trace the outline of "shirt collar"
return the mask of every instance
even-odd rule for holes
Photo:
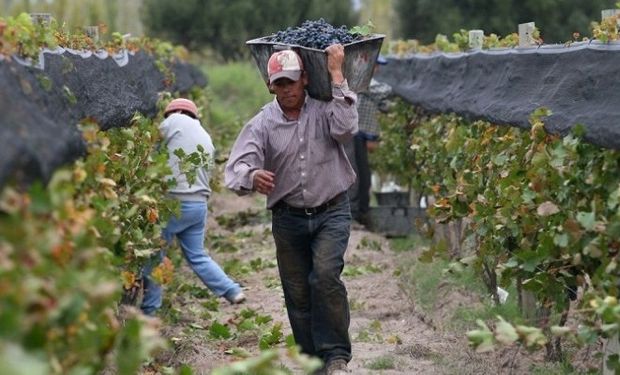
[[[286,121],[291,121],[293,120],[288,119],[280,106],[278,100],[277,102],[277,97],[274,96],[273,103],[276,111],[281,118]],[[305,94],[304,99],[300,113],[301,118],[301,114],[307,107],[308,100],[309,96],[307,90],[304,90]]]

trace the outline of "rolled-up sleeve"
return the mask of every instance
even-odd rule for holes
[[[264,163],[263,140],[257,127],[256,123],[250,122],[243,128],[233,146],[224,172],[224,181],[226,187],[240,195],[249,194],[253,189],[253,172],[264,167]]]
[[[356,107],[357,95],[349,89],[346,79],[340,85],[332,84],[332,93],[333,99],[328,104],[328,109],[327,113],[331,136],[339,142],[344,143],[350,140],[358,131],[358,115]]]

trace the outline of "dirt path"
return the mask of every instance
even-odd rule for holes
[[[188,364],[199,374],[209,374],[211,370],[241,358],[230,353],[239,352],[239,347],[253,355],[259,354],[258,344],[261,328],[242,331],[235,327],[243,310],[252,311],[259,315],[272,317],[268,327],[281,321],[284,336],[289,335],[290,331],[275,262],[275,255],[268,214],[260,197],[238,197],[222,191],[212,199],[208,228],[209,236],[207,243],[212,256],[222,265],[237,263],[233,275],[243,286],[248,299],[243,305],[231,306],[222,299],[211,298],[206,301],[205,296],[187,290],[202,290],[197,279],[183,263],[180,270],[184,281],[166,293],[170,306],[167,315],[161,317],[165,324],[164,335],[174,343],[174,347],[157,357],[151,373],[157,373],[163,365],[177,368],[181,364]],[[353,359],[349,365],[352,374],[471,374],[526,373],[504,368],[506,360],[501,360],[501,353],[490,357],[478,355],[469,350],[463,337],[451,336],[434,328],[431,317],[417,312],[411,300],[399,285],[398,267],[414,255],[407,253],[394,253],[385,237],[354,227],[346,256],[346,265],[343,278],[348,289],[351,308],[350,334],[353,342]],[[228,326],[233,334],[229,339],[212,339],[208,330],[214,320]],[[282,364],[297,374],[303,373],[297,364],[282,355]],[[285,347],[281,342],[276,348]]]
[[[353,230],[346,260],[349,267],[376,267],[377,271],[357,276],[345,276],[344,279],[349,291],[349,297],[352,305],[350,333],[353,341],[354,358],[350,364],[353,374],[379,373],[378,369],[372,371],[373,366],[381,367],[381,361],[392,361],[394,369],[382,369],[381,374],[437,374],[441,372],[432,361],[432,356],[441,351],[441,342],[437,339],[432,327],[421,321],[413,309],[409,299],[399,287],[398,282],[399,278],[394,274],[398,260],[390,250],[385,239],[377,235],[361,230]],[[382,245],[379,250],[363,246],[363,241],[375,241]]]

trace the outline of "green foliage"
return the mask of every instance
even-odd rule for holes
[[[219,215],[216,219],[219,225],[229,230],[233,230],[239,227],[249,225],[253,223],[256,224],[268,222],[268,213],[265,213],[265,210],[257,210],[247,209],[249,210],[232,213],[234,214]]]
[[[63,88],[63,93],[65,97],[65,99],[70,103],[68,104],[74,105],[77,103],[77,99],[73,93],[70,89],[70,88],[65,85],[63,85],[62,90]]]
[[[142,34],[141,22],[135,22],[139,18],[141,1],[97,0],[58,0],[54,1],[40,0],[29,0],[25,1],[3,0],[0,4],[0,14],[15,16],[21,13],[39,12],[48,13],[59,20],[59,23],[64,24],[71,29],[75,29],[91,25],[104,25],[113,30],[120,30],[124,33],[130,33],[137,36]]]
[[[364,236],[360,241],[360,242],[357,247],[357,249],[370,249],[376,251],[382,251],[381,243],[378,241],[371,239],[368,237]]]
[[[279,366],[280,358],[278,352],[273,350],[262,351],[259,356],[232,363],[227,366],[218,368],[213,371],[211,375],[234,375],[243,374],[266,375],[288,375],[290,372],[283,369]],[[302,368],[303,372],[309,374],[320,368],[322,364],[318,358],[308,356],[299,352],[297,347],[293,346],[288,349],[287,356],[290,358]]]
[[[367,368],[373,370],[384,370],[393,369],[397,366],[396,365],[395,357],[387,355],[389,356],[384,356],[377,358],[373,360],[365,366]]]
[[[273,260],[266,261],[261,258],[257,258],[245,263],[237,259],[227,260],[222,266],[225,272],[233,277],[241,277],[252,273],[261,271],[263,269],[276,267],[276,262]]]
[[[208,170],[212,168],[212,159],[202,145],[198,145],[197,150],[187,155],[184,150],[180,148],[173,150],[173,154],[179,159],[179,171],[184,174],[190,187],[195,183],[197,172],[202,169],[206,169]]]
[[[9,55],[15,53],[23,57],[31,58],[37,61],[39,53],[41,47],[55,48],[57,44],[51,28],[39,23],[34,24],[27,13],[22,13],[15,17],[9,17],[5,20],[0,17],[0,23],[6,23],[5,29],[0,35],[0,53]]]
[[[355,341],[364,342],[375,342],[382,343],[385,341],[382,332],[382,327],[380,321],[374,320],[365,328],[360,329],[356,338]]]
[[[255,310],[249,309],[243,309],[225,324],[214,321],[209,328],[209,337],[220,340],[228,340],[240,337],[254,336],[258,344],[258,348],[262,351],[267,351],[274,348],[284,340],[281,322],[276,322],[272,324],[273,318],[269,315],[260,315]],[[246,358],[251,355],[246,352],[239,352],[238,350],[229,354],[234,354],[240,357]],[[232,331],[235,327],[236,332]]]
[[[359,23],[365,22],[366,20],[370,20],[375,25],[378,33],[386,35],[386,40],[392,39],[396,30],[397,30],[398,26],[394,16],[394,0],[385,0],[381,1],[369,0],[360,0],[361,6],[359,10]]]
[[[468,332],[467,336],[470,342],[477,352],[485,352],[494,350],[498,344],[505,345],[509,345],[518,341],[524,344],[526,348],[542,348],[548,341],[541,328],[520,325],[514,326],[498,316],[498,321],[492,331],[482,320],[478,320],[479,329]]]
[[[476,269],[466,266],[459,268],[454,266],[450,261],[443,259],[434,259],[429,263],[423,263],[418,260],[414,263],[404,263],[399,267],[401,276],[407,285],[412,288],[412,294],[416,304],[424,311],[429,313],[435,311],[436,307],[447,303],[443,298],[451,290],[458,289],[463,294],[471,296],[464,305],[455,306],[452,314],[445,323],[445,327],[457,331],[461,331],[473,328],[477,319],[492,319],[499,314],[510,319],[521,321],[521,316],[519,312],[515,297],[511,298],[504,304],[497,306],[493,304],[488,292],[485,288]],[[510,288],[511,295],[515,295]],[[392,244],[396,241],[391,239]]]
[[[259,348],[262,350],[266,350],[273,347],[277,344],[281,342],[283,338],[282,327],[282,323],[274,324],[270,330],[263,334],[261,336],[259,340]]]
[[[209,116],[210,132],[217,141],[218,147],[222,149],[229,149],[232,145],[243,125],[259,111],[261,107],[273,99],[255,64],[248,61],[242,61],[225,64],[210,64],[202,68],[209,77],[209,86],[207,90],[210,106]]]
[[[52,89],[53,83],[51,79],[47,76],[43,74],[37,74],[37,79],[43,90],[48,92]]]
[[[232,337],[230,330],[227,326],[216,321],[217,322],[213,322],[209,329],[209,335],[211,338],[218,339],[228,339]]]
[[[439,51],[449,53],[464,52],[470,50],[469,43],[469,34],[468,30],[463,29],[453,34],[451,40],[448,36],[441,34],[436,35],[433,43],[428,45],[422,45],[416,40],[395,40],[390,42],[389,47],[389,53],[398,56],[406,56],[410,54],[421,53],[431,53]],[[499,48],[516,48],[519,44],[519,37],[517,33],[512,33],[502,38],[493,33],[484,35],[482,49]],[[539,38],[540,31],[536,28],[533,34],[534,40],[541,45],[543,40]]]
[[[4,189],[0,203],[0,256],[3,266],[0,272],[0,285],[8,286],[0,289],[0,360],[3,369],[14,368],[14,373],[43,371],[47,374],[62,374],[74,372],[96,372],[103,368],[106,355],[116,352],[117,362],[125,369],[137,368],[151,350],[162,345],[153,330],[141,322],[138,316],[127,315],[126,325],[121,326],[115,312],[122,288],[118,268],[114,266],[114,254],[102,245],[95,196],[76,197],[75,179],[84,177],[79,166],[75,171],[63,170],[57,171],[46,189],[34,184],[27,193],[20,193],[9,187]],[[128,341],[132,342],[132,351],[120,350]],[[20,357],[27,360],[15,362]],[[128,370],[120,373],[132,373]]]
[[[245,45],[245,41],[272,34],[282,29],[299,25],[306,19],[316,19],[322,17],[332,24],[354,24],[356,20],[350,3],[336,0],[305,0],[293,2],[282,0],[267,0],[258,2],[253,0],[233,0],[225,2],[214,0],[207,1],[191,0],[176,3],[163,0],[145,0],[143,6],[143,22],[150,34],[165,38],[193,49],[209,47],[225,60],[237,59],[249,56],[249,51]]]
[[[144,38],[131,38],[118,32],[113,32],[108,35],[104,32],[106,27],[101,26],[100,39],[95,41],[81,30],[69,30],[65,24],[59,24],[53,17],[48,26],[43,23],[33,23],[30,16],[24,12],[15,17],[9,17],[5,20],[0,17],[0,54],[9,55],[17,54],[23,58],[28,58],[34,61],[38,59],[41,48],[48,48],[52,49],[58,46],[75,49],[92,50],[106,49],[110,54],[122,49],[133,51],[141,50],[151,54],[155,60],[155,64],[164,76],[164,82],[168,85],[172,84],[175,78],[171,68],[171,63],[175,60],[185,58],[187,54],[185,49],[156,39]],[[65,87],[64,92],[69,104],[75,104],[76,99],[69,89]],[[68,59],[67,65],[63,67],[63,73],[68,75],[74,68]]]
[[[618,34],[618,16],[612,16],[614,17],[609,17],[601,21],[600,23],[596,22],[592,22],[591,25],[593,38],[594,38],[606,43],[606,42],[618,40],[620,38]]]
[[[28,353],[23,350],[23,348],[12,343],[4,342],[0,342],[0,366],[7,374],[22,375],[45,375],[50,374],[50,366],[45,360],[42,355]]]
[[[117,356],[117,370],[119,375],[131,375],[136,374],[141,367],[144,360],[149,357],[154,350],[164,347],[164,341],[160,338],[156,324],[152,321],[143,321],[143,317],[138,317],[125,322],[123,330],[117,339],[118,351],[123,354]],[[99,360],[95,356],[94,359]]]
[[[405,39],[410,38],[420,39],[424,43],[429,43],[433,41],[436,34],[450,35],[460,28],[469,29],[481,29],[490,34],[507,35],[516,31],[519,23],[534,21],[543,31],[541,35],[546,43],[556,42],[563,42],[570,39],[575,31],[585,36],[591,20],[600,18],[600,10],[614,8],[615,0],[553,0],[539,1],[509,2],[498,0],[475,0],[466,2],[453,0],[423,1],[396,0],[395,5],[396,14],[400,15],[400,37]]]
[[[165,150],[155,148],[160,138],[158,127],[150,120],[136,116],[132,127],[113,129],[105,133],[91,126],[84,127],[83,134],[89,143],[87,159],[77,163],[74,173],[73,187],[81,205],[86,207],[92,205],[97,211],[95,222],[102,244],[113,251],[124,269],[123,278],[125,288],[130,289],[136,285],[141,267],[145,261],[162,248],[161,228],[166,219],[178,208],[178,202],[166,197],[169,182],[163,177],[171,173],[167,164],[168,156]]]
[[[89,225],[94,212],[90,210],[76,210],[70,194],[63,186],[64,181],[70,180],[71,174],[66,171],[56,173],[48,191],[44,190],[39,186],[33,186],[29,193],[21,194],[10,188],[4,188],[0,204],[3,213],[0,219],[0,256],[3,265],[0,272],[0,285],[5,285],[0,292],[0,357],[5,363],[22,370],[32,365],[33,370],[47,368],[48,373],[67,373],[69,369],[86,368],[95,369],[102,365],[98,360],[100,351],[105,353],[113,350],[115,337],[118,333],[118,324],[112,308],[119,295],[120,288],[117,275],[110,261],[110,254],[98,247]],[[9,353],[32,358],[33,363],[9,364]]]
[[[234,237],[230,236],[219,235],[213,234],[209,234],[209,240],[211,241],[210,246],[213,252],[226,253],[234,253],[239,251],[239,247],[237,246],[236,242],[238,242]]]
[[[145,262],[162,247],[161,229],[168,217],[178,209],[178,201],[165,198],[170,183],[164,178],[170,173],[167,150],[158,148],[160,137],[157,123],[136,114],[128,126],[103,132],[94,124],[87,121],[79,126],[87,146],[87,155],[69,167],[57,171],[45,189],[36,183],[27,190],[18,190],[12,186],[5,187],[0,198],[0,328],[0,367],[14,373],[44,373],[49,374],[98,373],[115,360],[118,374],[135,374],[145,360],[157,349],[165,346],[153,321],[143,318],[136,310],[123,307],[117,317],[119,301],[135,303],[133,291],[139,288],[140,273]],[[28,16],[22,15],[2,22],[1,53],[21,53],[27,57],[33,57],[41,47],[54,47],[47,38],[52,36],[59,45],[68,46],[86,40],[66,33],[53,22],[50,27],[39,29],[31,24]],[[87,44],[92,47],[144,49],[169,62],[176,50],[152,40],[132,41],[116,34],[111,44]],[[165,283],[172,278],[172,263],[165,260],[152,274],[160,282]],[[183,162],[188,166],[204,163],[203,156],[188,155]],[[65,87],[65,97],[70,103],[75,101],[75,95]],[[38,77],[42,90],[50,86],[45,77]],[[73,66],[63,69],[69,74]]]
[[[425,236],[421,236],[416,234],[411,235],[407,237],[390,238],[390,247],[393,251],[398,252],[410,252],[415,250],[421,247],[428,247],[428,240]]]
[[[0,289],[0,363],[16,371],[43,371],[50,374],[99,371],[104,367],[107,354],[116,353],[118,374],[134,374],[152,351],[163,346],[156,329],[133,313],[127,313],[121,326],[115,313],[122,292],[139,287],[140,272],[145,261],[162,246],[161,227],[169,215],[176,210],[178,202],[166,198],[168,183],[164,177],[169,174],[167,152],[157,149],[159,131],[155,122],[136,115],[131,127],[101,132],[95,124],[84,123],[81,129],[88,146],[88,155],[69,168],[57,171],[46,189],[34,184],[26,194],[9,187],[4,190],[0,204],[0,255],[3,265],[0,275],[0,285],[13,285]],[[171,264],[165,262],[152,273],[163,283],[171,278]],[[31,359],[20,365],[8,360],[10,353]]]
[[[415,155],[415,150],[411,147],[412,141],[413,127],[416,125],[412,119],[416,116],[412,107],[402,101],[398,101],[394,109],[386,114],[381,114],[380,118],[381,134],[381,147],[369,154],[369,160],[372,170],[385,178],[389,176],[394,179],[396,183],[402,186],[408,186],[417,174],[417,165]]]
[[[345,265],[343,270],[342,275],[346,277],[352,277],[369,274],[381,272],[382,270],[380,267],[372,264],[367,264],[369,265],[355,266],[349,265]]]
[[[540,303],[557,315],[568,309],[568,293],[584,283],[587,278],[592,279],[592,287],[584,300],[586,304],[617,295],[618,257],[620,226],[620,155],[615,150],[605,150],[581,141],[579,129],[563,137],[546,133],[543,119],[551,113],[541,108],[531,116],[531,127],[529,132],[510,127],[501,127],[482,122],[469,123],[455,116],[432,116],[416,120],[410,136],[415,154],[415,188],[433,195],[435,203],[428,209],[429,214],[441,223],[465,217],[469,219],[468,237],[475,246],[476,258],[470,265],[481,274],[485,274],[487,287],[491,288],[490,278],[497,275],[500,285],[510,285],[517,280],[525,280],[523,288],[536,296]],[[583,328],[571,332],[582,342],[617,331],[618,318],[613,309],[599,309],[598,305],[581,308]],[[545,342],[534,327],[516,326],[520,341],[529,346],[538,346]],[[406,117],[414,118],[411,109],[404,108],[399,116],[406,116],[399,123],[410,124]],[[484,348],[489,343],[487,339],[477,342]],[[599,319],[606,319],[604,326],[596,323]],[[496,342],[501,342],[493,331]]]

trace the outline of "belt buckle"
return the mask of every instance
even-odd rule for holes
[[[307,216],[312,216],[314,214],[313,209],[314,208],[304,208],[304,211]]]

